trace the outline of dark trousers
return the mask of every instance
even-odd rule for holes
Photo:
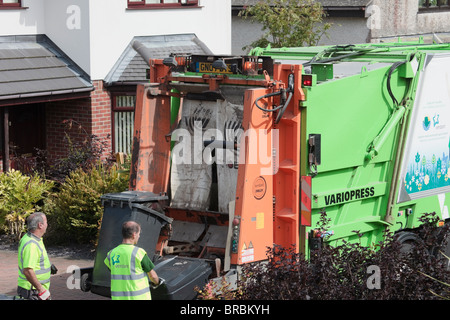
[[[38,295],[38,291],[34,289],[28,290],[21,287],[18,287],[17,290],[17,294],[22,298],[28,300],[39,300]]]

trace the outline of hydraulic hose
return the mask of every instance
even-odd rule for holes
[[[265,112],[273,112],[277,111],[281,109],[281,111],[279,112],[275,121],[275,124],[278,124],[291,100],[293,95],[292,90],[287,91],[283,89],[281,91],[267,94],[260,97],[255,100],[255,105],[261,110]],[[271,109],[267,109],[260,106],[258,103],[259,100],[270,97],[277,96],[277,95],[281,95],[282,104],[276,107]],[[287,98],[286,100],[286,92],[290,92]]]
[[[284,106],[282,105],[281,105],[275,108],[271,109],[267,109],[262,107],[258,105],[258,101],[262,99],[263,99],[279,95],[283,94],[282,93],[282,91],[280,91],[278,92],[270,93],[262,96],[256,99],[255,101],[255,105],[261,110],[265,112],[273,112],[278,110]]]
[[[394,71],[399,67],[407,62],[408,61],[398,61],[391,66],[388,72],[387,81],[387,89],[390,96],[394,104],[394,107],[398,107],[399,106],[399,102],[398,101],[394,95],[391,88],[391,77]]]
[[[307,66],[316,63],[327,63],[337,61],[348,58],[365,54],[369,51],[373,50],[373,48],[368,49],[356,48],[358,50],[354,50],[355,45],[349,45],[345,46],[335,46],[331,48],[325,50],[318,54],[309,61],[303,64],[303,66]],[[321,58],[327,54],[332,54],[337,52],[341,52],[343,51],[351,51],[351,52],[343,55],[327,58]]]
[[[284,113],[292,98],[293,94],[294,93],[290,92],[288,97],[283,107],[280,112],[279,112],[275,121],[275,124],[278,124],[282,117]]]

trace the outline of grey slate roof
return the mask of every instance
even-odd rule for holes
[[[34,35],[32,36],[4,36],[0,37],[0,100],[27,98],[42,96],[49,96],[92,91],[93,87],[89,80],[89,77],[77,66],[45,35]]]
[[[106,85],[119,84],[134,84],[140,82],[149,82],[146,78],[146,70],[149,68],[147,62],[133,49],[132,45],[134,41],[138,41],[146,47],[150,53],[153,59],[159,59],[168,57],[171,53],[180,54],[210,54],[209,49],[197,38],[195,34],[178,34],[174,35],[140,36],[134,37],[104,80]]]

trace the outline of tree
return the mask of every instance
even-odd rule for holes
[[[253,22],[258,22],[262,24],[262,30],[265,31],[262,37],[243,48],[244,50],[250,47],[266,47],[269,45],[274,48],[286,47],[315,46],[331,25],[327,23],[322,24],[323,19],[326,15],[321,4],[313,0],[270,0],[266,1],[259,1],[256,5],[247,7],[238,14],[245,19],[249,19]]]

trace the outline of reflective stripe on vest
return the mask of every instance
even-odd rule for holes
[[[149,299],[151,298],[149,286],[149,281],[146,273],[141,269],[140,262],[146,253],[144,250],[138,247],[130,245],[121,245],[108,253],[106,261],[111,270],[111,297],[114,299]],[[123,261],[126,256],[130,261]],[[115,264],[119,264],[118,266],[114,267]],[[123,259],[119,259],[121,255]]]
[[[48,285],[50,282],[51,269],[47,254],[41,246],[39,242],[35,239],[33,235],[26,234],[21,242],[25,242],[23,245],[19,246],[19,266],[18,264],[19,272],[19,278],[18,282],[23,286],[25,285],[27,290],[32,288],[31,282],[30,284],[23,273],[23,253],[25,248],[29,245],[34,244],[39,249],[40,253],[39,265],[39,269],[33,267],[33,270],[39,282],[43,285],[48,289]]]
[[[144,289],[133,291],[112,291],[111,294],[112,297],[137,297],[145,294],[150,293],[150,292],[149,288],[142,288]]]

